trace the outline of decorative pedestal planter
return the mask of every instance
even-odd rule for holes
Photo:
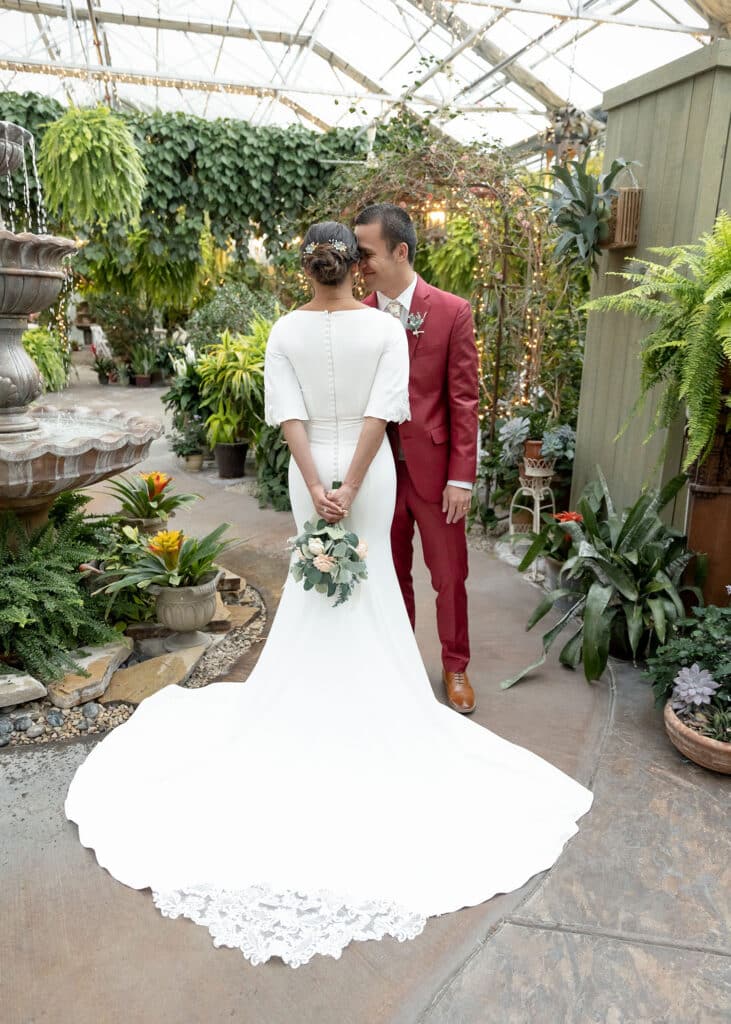
[[[195,586],[187,587],[162,587],[152,584],[148,591],[156,597],[156,609],[158,621],[170,629],[175,630],[175,635],[166,639],[164,646],[168,651],[210,643],[210,636],[199,631],[213,619],[216,609],[216,592],[217,584],[224,571],[219,569],[209,580]]]
[[[685,725],[675,713],[669,701],[665,706],[664,713],[664,720],[668,737],[679,752],[689,759],[703,767],[725,774],[731,774],[731,744],[718,741],[705,736]]]

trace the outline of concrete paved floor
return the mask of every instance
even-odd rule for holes
[[[516,892],[432,921],[415,942],[354,943],[338,962],[321,957],[294,972],[277,962],[253,969],[236,951],[213,948],[207,931],[187,921],[162,919],[147,893],[130,890],[113,880],[78,842],[76,828],[63,818],[63,800],[71,777],[95,741],[90,739],[0,752],[0,1021],[9,1024],[217,1024],[226,1020],[248,1024],[512,1024],[651,1024],[704,1024],[731,1018],[731,841],[729,837],[728,780],[684,762],[667,742],[647,684],[628,666],[615,666],[614,676],[593,687],[552,660],[534,677],[509,691],[500,691],[499,681],[536,653],[540,637],[522,629],[538,592],[504,564],[477,550],[471,554],[470,612],[473,647],[472,673],[479,700],[476,721],[542,755],[595,790],[595,805],[553,869]],[[258,509],[253,498],[209,473],[186,475],[160,441],[156,442],[145,466],[174,472],[180,489],[196,491],[206,497],[174,523],[200,532],[225,519],[245,541],[226,561],[261,589],[273,610],[285,572],[284,540],[292,531],[290,515]],[[145,411],[159,410],[159,391],[101,390],[82,369],[82,379],[57,404],[80,404],[96,398]],[[438,697],[440,668],[431,591],[423,568],[418,575],[418,639]],[[479,861],[480,851],[455,849],[455,861],[466,870]],[[252,650],[228,676],[245,679],[258,653]],[[111,507],[102,485],[94,489],[96,510]],[[245,803],[248,780],[242,780],[237,799]]]

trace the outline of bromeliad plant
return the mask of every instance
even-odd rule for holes
[[[216,561],[222,553],[241,542],[232,538],[220,539],[230,525],[224,523],[202,538],[186,537],[182,531],[161,531],[151,537],[144,536],[135,528],[126,526],[122,531],[128,543],[122,546],[117,565],[108,566],[98,582],[102,584],[98,591],[112,596],[122,590],[136,588],[144,591],[153,584],[164,587],[188,587],[207,582],[215,573],[218,568]]]
[[[604,476],[599,469],[599,480],[589,485],[577,506],[583,520],[564,520],[559,527],[571,537],[572,548],[560,574],[564,585],[547,594],[532,614],[526,628],[531,630],[562,598],[570,599],[570,607],[543,637],[543,652],[540,659],[500,685],[506,689],[542,663],[555,640],[567,627],[574,631],[559,655],[561,663],[574,669],[581,663],[588,682],[599,678],[606,667],[611,642],[632,659],[648,656],[671,636],[686,615],[680,594],[690,590],[701,603],[702,597],[697,587],[680,584],[683,573],[695,556],[687,550],[685,536],[663,523],[658,512],[673,499],[687,479],[683,474],[674,478],[660,491],[648,490],[630,507],[621,512],[616,511]],[[544,532],[535,539],[520,568],[526,568],[546,546]],[[700,556],[698,578],[705,567]]]
[[[152,519],[167,520],[177,509],[190,504],[200,496],[193,494],[177,494],[167,490],[174,478],[162,472],[139,473],[138,478],[121,477],[110,482],[110,492],[120,500],[121,509],[119,514],[124,518],[145,520]]]

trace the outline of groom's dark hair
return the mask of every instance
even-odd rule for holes
[[[354,222],[356,226],[376,223],[380,224],[383,237],[391,253],[401,243],[406,243],[408,248],[408,258],[410,265],[414,264],[417,240],[416,232],[412,220],[408,214],[402,207],[389,203],[381,203],[368,206],[357,215]]]

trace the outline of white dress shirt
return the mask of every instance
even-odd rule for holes
[[[400,316],[402,326],[406,328],[409,313],[418,278],[416,273],[411,282],[403,292],[394,300],[379,291],[376,292],[379,309],[386,312],[390,302],[397,301],[401,307]],[[447,484],[472,491],[472,484],[468,482],[453,480],[448,480]]]

